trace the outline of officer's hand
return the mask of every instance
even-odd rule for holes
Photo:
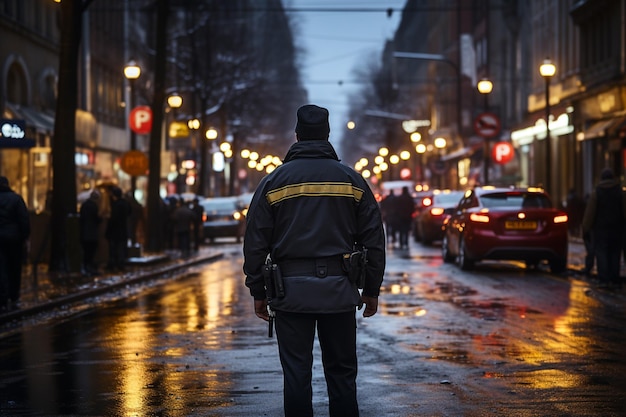
[[[363,317],[369,317],[375,315],[377,311],[378,303],[378,298],[376,297],[362,296],[361,299],[364,304],[365,304],[365,308],[363,312]]]
[[[254,300],[254,304],[255,312],[256,316],[266,321],[269,321],[269,315],[267,307],[267,301],[268,300],[265,299],[261,300]]]

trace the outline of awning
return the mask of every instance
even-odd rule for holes
[[[39,133],[48,134],[52,134],[54,130],[54,116],[51,114],[45,113],[28,106],[23,106],[8,102],[4,105],[14,119],[23,119],[26,123],[26,127],[34,129]]]
[[[601,137],[609,136],[626,121],[626,116],[618,117],[597,121],[584,131],[581,136],[581,140],[595,139]]]

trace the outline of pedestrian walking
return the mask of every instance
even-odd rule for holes
[[[171,216],[174,231],[176,240],[176,244],[181,254],[181,257],[185,258],[189,257],[191,250],[191,234],[195,219],[195,213],[182,198],[177,200],[176,207]]]
[[[194,212],[193,233],[193,242],[194,251],[197,252],[199,251],[199,247],[202,240],[202,231],[203,223],[202,219],[204,212],[203,208],[200,204],[197,197],[193,199],[191,210]]]
[[[396,207],[396,214],[398,227],[400,248],[404,249],[408,249],[408,236],[410,231],[412,219],[412,215],[415,208],[415,204],[407,186],[404,186],[400,195],[396,199],[395,203]]]
[[[255,314],[261,319],[272,322],[274,314],[279,353],[284,377],[284,410],[287,417],[312,417],[312,380],[313,346],[316,330],[322,351],[322,362],[328,390],[330,417],[359,416],[357,398],[356,309],[366,305],[362,316],[369,317],[376,313],[385,264],[385,239],[379,207],[365,180],[351,168],[340,163],[335,151],[328,139],[329,131],[328,110],[314,105],[305,105],[297,110],[296,141],[288,151],[283,164],[261,181],[254,195],[249,209],[244,244],[244,260],[245,283],[254,299]],[[264,269],[273,273],[265,275],[275,283],[264,285]],[[360,269],[363,265],[366,252],[367,268]]]
[[[566,201],[567,206],[566,208],[568,216],[568,220],[569,232],[571,236],[581,237],[580,229],[585,207],[585,203],[583,199],[579,196],[574,188],[571,188],[568,193]]]
[[[6,177],[0,175],[0,310],[9,310],[17,308],[19,304],[21,284],[22,267],[25,249],[25,244],[30,235],[30,223],[28,210],[22,197],[12,190]]]
[[[381,213],[385,228],[387,239],[391,241],[390,243],[395,246],[396,241],[397,237],[397,230],[398,228],[396,212],[397,205],[396,203],[397,195],[396,197],[394,191],[395,190],[391,189],[388,195],[383,198],[380,204]]]
[[[129,237],[132,245],[136,245],[143,241],[145,220],[144,219],[144,207],[138,202],[131,189],[125,193],[124,197],[129,204],[131,210],[128,219],[128,225]]]
[[[93,275],[98,274],[98,269],[95,260],[95,256],[98,248],[99,234],[99,226],[102,219],[99,212],[100,191],[94,190],[90,194],[89,198],[82,204],[79,213],[80,239],[83,255],[83,269],[86,274]]]
[[[106,236],[109,247],[109,261],[108,266],[111,271],[124,271],[126,261],[129,235],[128,226],[128,220],[131,213],[131,209],[127,200],[123,198],[122,191],[119,187],[115,186],[110,191],[111,202],[110,204],[111,210],[106,229]]]
[[[621,288],[620,271],[620,265],[623,240],[623,233],[625,220],[626,204],[620,183],[611,170],[607,168],[601,172],[600,180],[597,186],[590,196],[583,218],[583,232],[590,232],[597,265],[599,284],[601,288]]]

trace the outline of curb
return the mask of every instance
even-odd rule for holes
[[[7,323],[13,320],[19,319],[61,306],[71,304],[80,300],[103,294],[125,286],[152,279],[162,275],[175,272],[192,266],[208,262],[211,262],[223,257],[223,253],[218,253],[208,256],[195,258],[179,264],[170,265],[157,270],[141,273],[127,279],[122,279],[117,282],[106,285],[96,288],[89,289],[53,299],[41,303],[0,314],[0,325]]]

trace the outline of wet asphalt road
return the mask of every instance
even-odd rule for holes
[[[425,248],[413,242],[409,251],[391,250],[378,315],[364,320],[358,313],[359,397],[361,416],[625,416],[626,408],[626,290],[616,294],[598,290],[576,276],[553,276],[542,270],[528,271],[519,263],[480,263],[474,272],[460,272],[454,265],[442,264],[438,246]],[[68,312],[29,324],[0,338],[0,416],[282,416],[282,378],[275,339],[268,338],[266,324],[253,315],[252,300],[242,282],[240,244],[224,243],[224,259],[192,269],[187,277],[97,300]],[[328,416],[320,353],[316,347],[314,370],[314,403],[316,416]]]

